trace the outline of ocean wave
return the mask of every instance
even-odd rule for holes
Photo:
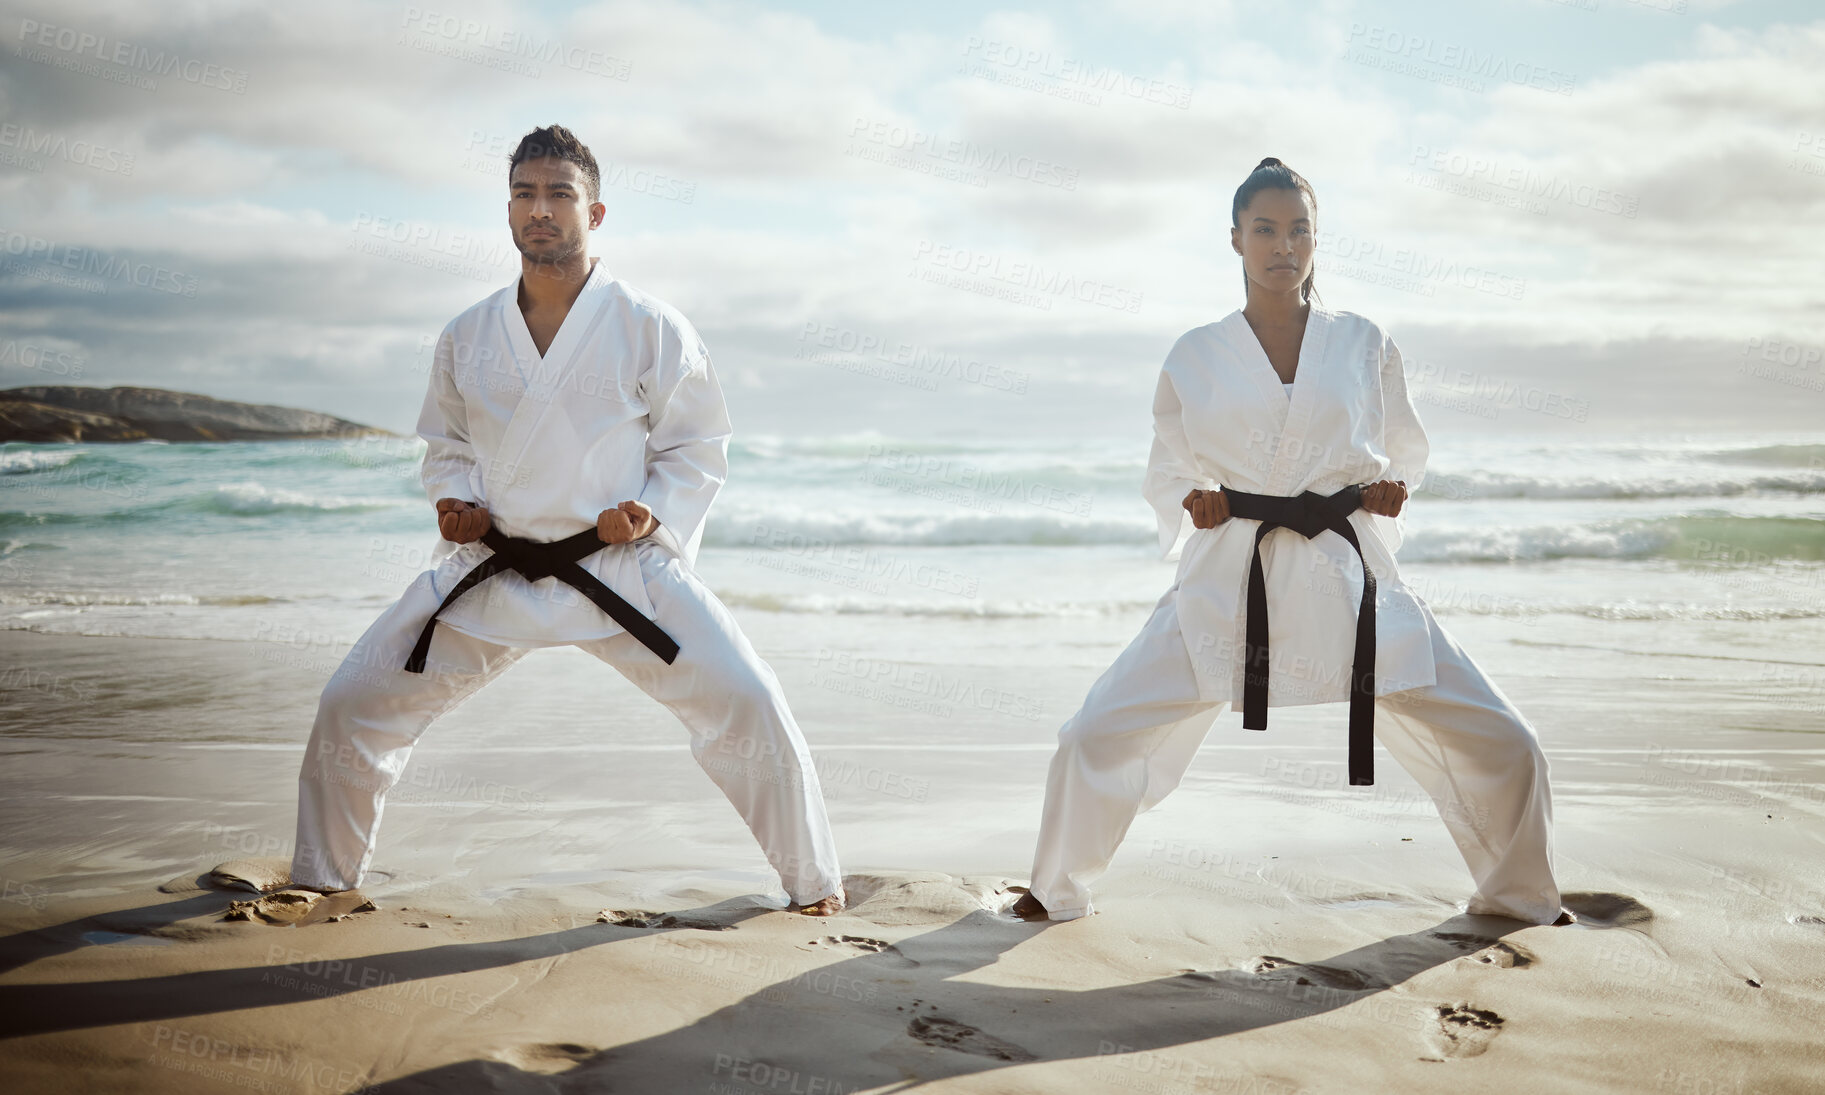
[[[29,528],[111,522],[132,518],[134,514],[117,512],[91,516],[87,515],[17,511],[0,511],[0,529]]]
[[[1811,606],[1794,603],[1770,606],[1685,602],[1666,602],[1631,600],[1598,602],[1523,602],[1510,598],[1471,598],[1434,600],[1421,596],[1436,616],[1446,618],[1457,615],[1517,619],[1529,621],[1552,615],[1572,615],[1601,620],[1630,621],[1674,620],[1755,622],[1781,620],[1825,619],[1825,599]]]
[[[1569,476],[1541,476],[1483,471],[1456,473],[1441,470],[1428,475],[1420,493],[1431,499],[1474,502],[1502,499],[1567,500],[1620,500],[1689,497],[1729,497],[1767,491],[1807,494],[1825,493],[1825,466],[1816,470],[1736,476],[1725,473],[1706,474],[1696,469],[1675,474],[1634,479]]]
[[[1517,527],[1470,530],[1439,530],[1409,525],[1399,557],[1401,561],[1484,563],[1508,563],[1572,558],[1617,559],[1665,558],[1718,563],[1769,562],[1777,560],[1825,561],[1825,520],[1807,518],[1691,515],[1660,518],[1621,519],[1581,525]]]
[[[1701,561],[1733,553],[1744,558],[1825,561],[1825,520],[1805,517],[1736,516],[1720,514],[1610,519],[1568,524],[1441,528],[1426,522],[1409,522],[1399,559],[1429,562],[1506,563],[1572,558],[1613,559],[1679,558]],[[1154,545],[1156,532],[1153,522],[1136,518],[1094,518],[1043,512],[1008,514],[782,513],[753,510],[713,521],[706,531],[704,545],[722,548],[938,547]]]
[[[168,520],[174,514],[204,513],[230,517],[249,517],[279,514],[306,515],[329,515],[395,509],[415,503],[416,495],[409,499],[311,494],[246,481],[215,486],[207,492],[137,505],[124,504],[98,512],[21,511],[15,510],[0,511],[0,529],[76,526],[122,526],[136,522]],[[105,489],[86,489],[71,496],[86,501],[92,497],[112,496],[123,500],[145,498],[141,485],[130,483]]]
[[[27,449],[0,452],[0,475],[20,475],[49,470],[70,465],[88,455],[81,449],[37,450]]]
[[[155,594],[109,593],[45,590],[0,590],[0,606],[31,606],[48,605],[78,607],[185,606],[223,606],[228,607],[288,603],[289,598],[252,594],[211,594],[165,593]]]
[[[725,604],[762,611],[836,615],[875,615],[972,619],[1005,619],[1102,616],[1148,609],[1156,604],[1157,598],[1128,601],[1089,602],[1057,602],[1038,600],[928,601],[846,595],[722,592],[717,595]]]
[[[211,493],[201,499],[201,508],[228,516],[255,516],[280,513],[321,513],[354,512],[393,508],[403,503],[396,499],[335,496],[317,496],[280,488],[272,488],[252,481],[218,485]]]
[[[762,511],[736,512],[709,525],[703,543],[720,547],[764,548],[810,544],[821,545],[965,546],[986,545],[1063,546],[1148,543],[1156,534],[1152,522],[1083,517],[1063,513],[1033,512],[1010,514],[964,512],[903,514],[889,512],[793,514],[784,515]]]
[[[732,479],[745,484],[764,483],[774,487],[805,489],[896,487],[948,491],[987,502],[1024,491],[1093,492],[1133,495],[1144,477],[1145,463],[1130,457],[1113,458],[1054,452],[969,451],[960,447],[945,452],[888,446],[876,451],[827,457],[803,455],[743,459],[732,451]]]
[[[1719,462],[1803,466],[1816,469],[1825,468],[1825,444],[1775,444],[1736,449],[1715,450],[1705,454],[1708,458]]]
[[[718,595],[725,604],[757,611],[819,615],[858,615],[966,619],[1027,619],[1103,617],[1150,610],[1158,598],[1101,602],[1029,600],[926,601],[846,595],[722,592]],[[1437,616],[1467,615],[1530,620],[1551,615],[1573,615],[1605,620],[1704,620],[1749,622],[1825,618],[1825,598],[1810,605],[1795,603],[1767,606],[1687,602],[1609,601],[1599,602],[1526,602],[1504,597],[1457,599],[1449,597],[1434,599],[1421,596]]]
[[[759,460],[778,460],[798,457],[851,459],[864,458],[885,449],[911,449],[936,455],[972,453],[990,454],[1006,451],[1005,446],[973,441],[924,439],[911,441],[873,430],[862,430],[843,434],[815,435],[748,434],[731,440],[729,450],[731,457]]]

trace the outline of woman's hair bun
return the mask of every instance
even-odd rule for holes
[[[1275,157],[1270,156],[1263,159],[1254,170],[1260,170],[1267,167],[1282,165],[1282,161]]]

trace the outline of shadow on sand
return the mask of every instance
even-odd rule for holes
[[[617,1044],[606,1030],[600,1046],[540,1042],[507,1050],[506,1058],[460,1061],[378,1084],[372,1092],[614,1090],[653,1092],[680,1090],[843,1092],[910,1086],[1032,1062],[1087,1059],[1111,1082],[1163,1079],[1162,1071],[1195,1067],[1172,1048],[1290,1021],[1309,1021],[1322,1030],[1339,1022],[1327,1015],[1346,1006],[1413,1033],[1416,1054],[1468,1055],[1479,1051],[1504,1021],[1498,1015],[1390,992],[1422,971],[1462,958],[1505,969],[1531,965],[1534,956],[1502,938],[1529,925],[1497,917],[1453,916],[1429,928],[1316,959],[1233,954],[1219,967],[1108,988],[1010,987],[974,974],[1045,930],[1069,930],[1068,925],[1029,924],[983,909],[896,943],[858,936],[825,936],[824,945],[852,956],[774,981],[685,1026],[654,1037]],[[296,967],[276,965],[211,970],[142,979],[0,986],[1,1038],[299,1003]],[[553,957],[678,932],[739,952],[739,925],[757,916],[782,914],[742,898],[649,920],[597,923],[511,940],[431,946],[344,959],[362,980],[324,978],[313,999]],[[96,932],[146,932],[221,908],[221,894],[203,895],[100,915],[0,939],[0,967],[11,969],[82,946]],[[1565,894],[1586,927],[1645,927],[1653,914],[1622,894]],[[854,928],[866,904],[828,928]],[[813,934],[827,922],[807,920]]]

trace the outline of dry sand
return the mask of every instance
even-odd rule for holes
[[[1136,823],[1087,920],[1031,925],[999,914],[1023,879],[1054,719],[989,746],[977,724],[927,750],[878,726],[891,720],[813,687],[814,661],[774,659],[815,748],[906,778],[835,780],[831,803],[852,904],[842,916],[813,920],[773,905],[757,855],[659,710],[628,715],[614,775],[580,788],[544,754],[514,768],[500,740],[510,715],[559,727],[602,697],[552,699],[581,662],[557,654],[502,682],[432,732],[413,765],[492,772],[508,790],[469,801],[390,804],[377,866],[359,898],[258,899],[229,876],[281,886],[294,774],[320,672],[235,644],[11,635],[0,636],[0,653],[49,677],[7,701],[4,900],[0,900],[0,1077],[6,1091],[207,1092],[858,1092],[1797,1092],[1825,1090],[1825,903],[1816,743],[1803,718],[1728,726],[1733,696],[1713,683],[1620,676],[1577,708],[1601,713],[1602,739],[1555,747],[1551,733],[1570,704],[1547,676],[1501,678],[1542,727],[1554,765],[1560,878],[1581,927],[1543,927],[1458,913],[1469,879],[1436,818],[1415,807],[1385,753],[1374,796],[1299,786],[1272,773],[1341,767],[1336,706],[1278,714],[1272,743],[1219,729],[1180,791]],[[1080,693],[1104,651],[1091,650],[1063,685],[1021,674],[1019,687]],[[1496,641],[1453,630],[1488,662]]]

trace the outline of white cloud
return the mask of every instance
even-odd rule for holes
[[[499,160],[532,125],[562,121],[621,174],[597,249],[618,273],[683,307],[729,359],[736,386],[772,407],[820,406],[831,379],[789,361],[796,335],[808,321],[974,348],[1036,373],[1064,408],[1077,395],[1090,420],[1111,386],[1141,391],[1173,336],[1243,303],[1227,232],[1232,192],[1262,155],[1278,155],[1315,182],[1322,234],[1368,247],[1365,257],[1321,255],[1319,283],[1329,306],[1361,311],[1454,353],[1508,355],[1525,370],[1529,348],[1564,340],[1570,358],[1621,370],[1688,370],[1709,385],[1715,352],[1750,336],[1825,339],[1815,293],[1825,161],[1815,104],[1825,98],[1825,23],[1733,31],[1692,18],[1681,53],[1583,78],[1569,97],[1509,86],[1469,96],[1332,59],[1324,44],[1353,8],[1290,15],[1298,35],[1254,36],[1258,22],[1226,5],[1152,2],[1133,9],[1138,37],[1121,38],[1105,12],[989,13],[948,31],[842,36],[807,16],[726,3],[601,3],[550,16],[505,3],[441,5],[474,25],[429,23],[406,4],[197,4],[134,9],[77,1],[0,20],[4,36],[34,18],[246,72],[241,94],[166,77],[148,91],[13,57],[0,76],[7,121],[35,134],[0,173],[6,231],[157,264],[199,279],[194,299],[135,289],[86,294],[15,273],[0,281],[0,311],[9,329],[84,348],[98,382],[189,384],[215,394],[284,401],[287,391],[368,404],[395,426],[408,423],[423,385],[412,355],[425,334],[514,275],[501,218]],[[950,246],[1139,294],[1139,314],[1059,300],[1034,308],[920,277],[919,247]],[[477,41],[483,32],[559,48],[603,73],[545,62],[530,76],[500,69],[514,57]],[[1706,396],[1738,419],[1807,409],[1806,394],[1760,387]],[[1415,255],[1526,284],[1519,300],[1403,268]],[[49,141],[131,155],[131,173],[28,149]],[[657,171],[694,187],[689,204],[641,193],[625,180],[634,169]],[[1635,362],[1617,348],[1648,337],[1705,348]],[[362,252],[380,222],[409,225],[421,243]],[[1538,200],[1489,180],[1513,177],[1567,187]],[[981,67],[989,41],[1019,48],[1022,61]],[[874,124],[929,135],[921,147],[871,135]],[[1479,178],[1456,166],[1474,158],[1504,173]],[[1176,35],[1163,53],[1136,45],[1161,31]],[[1157,101],[1159,87],[1183,87],[1185,105]],[[1634,217],[1602,211],[1607,201],[1634,202]],[[457,274],[424,264],[455,253]]]

